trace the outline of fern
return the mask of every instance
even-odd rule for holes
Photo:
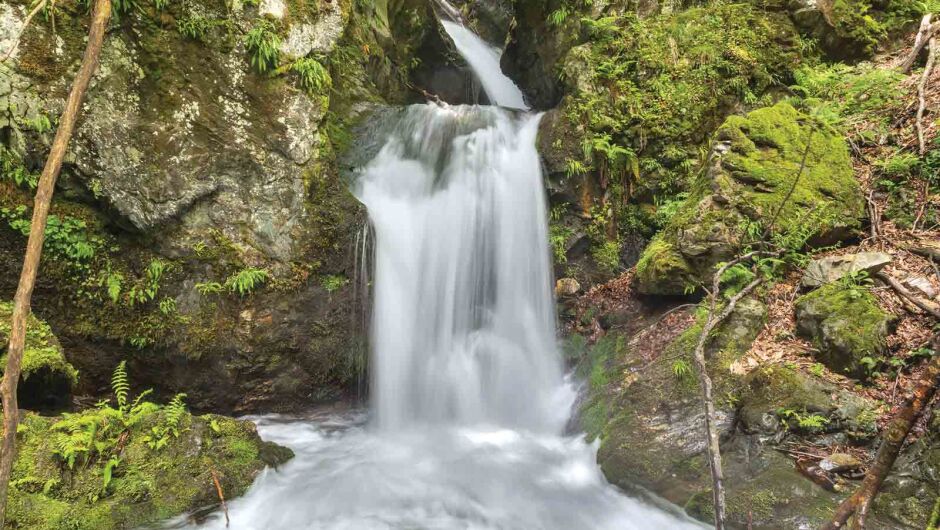
[[[301,87],[311,95],[322,93],[332,88],[332,79],[328,70],[318,61],[312,58],[305,58],[294,62],[291,66],[291,70],[299,75]]]
[[[203,283],[196,283],[195,287],[200,294],[204,296],[207,296],[211,294],[217,294],[221,292],[223,288],[222,284],[215,282],[207,282]]]
[[[165,408],[166,420],[166,424],[172,433],[177,437],[179,436],[179,428],[180,422],[187,412],[186,406],[184,402],[186,395],[185,393],[180,393],[175,396]]]
[[[266,270],[252,267],[247,267],[230,276],[226,281],[226,286],[232,293],[236,293],[242,296],[249,294],[269,279],[270,275]]]
[[[120,463],[120,459],[115,456],[111,456],[102,469],[102,480],[101,493],[105,494],[112,480],[114,470]]]
[[[251,56],[250,61],[252,66],[260,73],[264,73],[277,68],[279,64],[279,55],[280,39],[272,22],[266,19],[259,19],[258,23],[247,33],[245,40],[247,50]]]
[[[122,360],[118,365],[112,376],[111,383],[112,391],[115,397],[119,410],[126,410],[128,402],[129,385],[128,376],[126,369],[126,361]]]

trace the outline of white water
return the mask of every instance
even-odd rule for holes
[[[278,471],[265,470],[245,496],[229,503],[232,529],[273,530],[469,529],[478,530],[628,530],[701,528],[696,524],[622,494],[605,481],[595,462],[595,448],[578,435],[563,434],[576,392],[565,379],[556,345],[544,192],[535,141],[539,117],[494,107],[418,105],[401,110],[382,150],[360,173],[354,192],[367,207],[375,230],[374,305],[372,319],[372,418],[337,417],[284,420],[272,416],[257,419],[262,437],[293,448],[297,456]],[[514,85],[497,70],[478,72],[486,86]],[[468,32],[474,43],[456,42],[466,57],[487,45]],[[200,528],[225,528],[224,516],[215,512]],[[491,99],[507,107],[504,92],[489,93]],[[179,519],[177,528],[191,524]]]
[[[500,66],[501,51],[497,48],[482,40],[463,25],[452,21],[441,20],[442,24],[445,30],[454,42],[458,50],[465,59],[480,80],[484,90],[492,103],[499,106],[523,110],[529,109],[524,100],[521,90],[507,77],[502,72]]]

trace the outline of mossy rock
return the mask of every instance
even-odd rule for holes
[[[196,417],[186,413],[179,419],[179,436],[168,435],[166,444],[159,448],[151,448],[155,434],[167,421],[167,409],[153,405],[150,412],[125,429],[119,428],[104,453],[86,461],[79,460],[71,467],[53,452],[62,445],[64,427],[56,427],[57,422],[68,417],[43,417],[29,412],[23,419],[18,439],[18,452],[12,478],[6,523],[15,528],[97,530],[134,528],[219,502],[213,479],[214,472],[227,498],[233,498],[244,493],[265,465],[263,459],[267,456],[272,464],[281,463],[293,455],[288,448],[271,449],[270,443],[262,442],[253,423],[215,415]],[[91,409],[79,414],[103,422],[109,421],[100,409]],[[117,458],[117,464],[108,472],[106,462],[112,457]]]
[[[861,379],[867,378],[871,369],[882,357],[886,350],[886,338],[893,330],[897,318],[880,308],[874,296],[865,288],[840,282],[835,282],[824,286],[797,299],[796,304],[797,331],[804,337],[812,341],[819,349],[815,356],[834,372]]]
[[[785,102],[740,116],[730,116],[716,133],[709,165],[678,212],[644,252],[637,267],[637,289],[644,294],[679,295],[710,279],[716,264],[732,257],[756,234],[768,233],[771,239],[784,246],[801,247],[805,244],[828,244],[850,237],[861,227],[865,212],[864,199],[854,176],[846,142],[837,132],[801,113]]]
[[[66,360],[62,347],[48,324],[31,313],[27,320],[27,328],[18,395],[19,405],[24,408],[59,408],[67,405],[73,388],[78,383],[78,371]],[[0,347],[4,353],[0,360],[0,373],[4,370],[7,362],[6,351],[9,339],[13,309],[13,302],[0,302]]]

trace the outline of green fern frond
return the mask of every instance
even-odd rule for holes
[[[124,410],[128,405],[129,381],[126,366],[126,361],[121,361],[118,365],[113,374],[111,381],[112,391],[115,397],[119,409]]]

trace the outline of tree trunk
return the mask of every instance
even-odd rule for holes
[[[940,334],[932,338],[932,345],[935,355],[928,362],[925,370],[919,379],[910,399],[906,405],[885,427],[881,445],[875,460],[858,489],[838,507],[831,522],[824,526],[821,530],[837,530],[844,527],[849,518],[855,515],[854,528],[859,530],[863,528],[869,508],[894,464],[912,427],[937,390],[937,385],[940,380]]]
[[[88,86],[97,67],[106,29],[111,13],[111,0],[96,0],[89,29],[88,40],[80,68],[73,83],[48,157],[39,181],[35,197],[29,237],[18,287],[15,295],[7,361],[0,389],[3,411],[3,438],[0,447],[0,528],[4,525],[10,477],[15,456],[15,440],[18,423],[17,389],[25,343],[26,321],[30,313],[30,303],[41,255],[47,218],[56,181]]]

